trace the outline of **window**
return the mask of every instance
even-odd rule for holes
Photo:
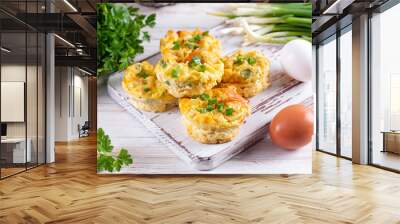
[[[397,170],[400,170],[400,103],[399,99],[400,93],[400,64],[398,58],[398,52],[400,52],[400,45],[397,43],[400,38],[400,34],[397,29],[393,29],[393,27],[398,27],[398,21],[400,21],[400,5],[397,5],[381,13],[374,14],[371,20],[371,37],[372,41],[371,46],[371,76],[370,119],[371,123],[370,128],[370,135],[372,143],[370,155],[370,159],[373,164]]]
[[[318,48],[318,57],[317,61],[318,65],[318,112],[318,129],[317,138],[318,143],[317,146],[319,150],[325,151],[331,153],[336,153],[336,79],[336,36],[333,36],[324,43],[320,44]]]
[[[352,31],[350,25],[341,32],[340,41],[340,154],[345,157],[352,158]]]
[[[45,61],[46,57],[45,48],[45,34],[40,32],[34,28],[28,26],[8,13],[1,12],[0,17],[10,22],[0,24],[0,45],[1,49],[0,66],[0,91],[1,89],[0,106],[1,117],[2,137],[0,147],[0,177],[1,179],[37,166],[45,162],[45,69]],[[25,2],[27,1],[0,1],[0,7],[5,7],[9,6],[14,9],[21,15],[25,13],[39,13],[44,1]]]

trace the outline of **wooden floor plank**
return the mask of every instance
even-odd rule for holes
[[[42,166],[0,181],[0,223],[212,223],[400,223],[400,182],[400,175],[368,166],[354,165],[351,162],[318,152],[314,152],[312,175],[258,175],[178,176],[144,176],[122,175],[104,176],[96,174],[96,141],[94,136],[65,144],[60,142],[56,147],[56,163]]]

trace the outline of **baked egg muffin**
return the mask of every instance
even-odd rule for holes
[[[224,57],[224,74],[222,78],[221,87],[228,86],[232,86],[236,87],[238,93],[244,97],[249,97],[253,96],[267,88],[270,85],[269,62],[262,54],[255,51],[248,51],[238,50],[231,55]]]
[[[175,61],[180,62],[184,61],[194,50],[206,51],[215,53],[220,56],[221,52],[221,46],[220,41],[208,33],[208,31],[203,32],[199,29],[196,29],[192,31],[184,31],[186,30],[178,31],[174,31],[170,30],[166,33],[165,37],[160,40],[160,50],[163,58],[169,58]]]
[[[161,82],[171,95],[178,98],[196,96],[214,87],[221,81],[224,70],[224,65],[221,57],[217,54],[213,52],[198,50],[194,50],[181,61],[179,62],[169,57],[163,57],[157,64],[155,68],[155,72],[158,79]]]
[[[195,140],[202,143],[211,144],[230,142],[239,132],[240,125],[244,123],[245,119],[250,113],[250,107],[247,100],[245,99],[237,93],[234,87],[229,87],[227,88],[214,88],[203,93],[203,94],[189,98],[183,98],[179,99],[179,108],[183,116],[183,121],[189,135]]]
[[[172,96],[168,92],[164,87],[157,79],[154,71],[154,67],[146,61],[142,62],[131,65],[125,70],[122,82],[122,86],[130,98],[130,102],[136,107],[144,111],[159,112],[165,111],[177,104],[177,99]]]

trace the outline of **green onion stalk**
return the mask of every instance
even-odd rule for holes
[[[270,26],[269,29],[262,33],[258,32],[258,33],[251,30],[248,23],[244,20],[242,20],[241,25],[243,28],[246,34],[246,36],[249,40],[249,42],[261,42],[279,44],[283,44],[295,39],[301,39],[308,40],[308,42],[310,37],[311,39],[311,32],[308,30],[303,30],[305,31],[300,30],[294,31],[284,31],[285,27],[274,27],[277,25]]]
[[[222,30],[221,33],[246,34],[247,41],[252,42],[285,43],[294,39],[302,39],[311,41],[312,7],[311,3],[261,3],[253,4],[233,3],[229,5],[231,9],[229,12],[215,12],[210,14],[229,18],[226,23],[237,27],[230,27]]]

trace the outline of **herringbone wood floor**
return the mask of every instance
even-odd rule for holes
[[[40,167],[7,179],[0,181],[0,223],[153,223],[325,223],[400,223],[400,175],[366,166],[353,165],[348,161],[320,153],[314,153],[314,175],[268,176],[119,176],[101,176],[96,174],[95,164],[96,156],[96,139],[92,137],[68,144],[58,144],[56,152],[57,163]]]

